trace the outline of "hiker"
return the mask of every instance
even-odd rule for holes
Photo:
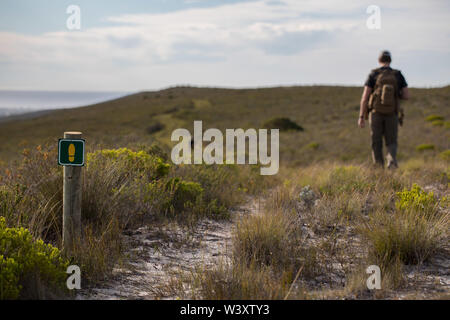
[[[387,168],[397,168],[396,154],[397,148],[398,124],[403,125],[403,121],[404,115],[403,110],[400,106],[400,99],[408,100],[409,94],[407,84],[405,79],[399,70],[392,69],[390,66],[392,59],[389,51],[382,51],[378,59],[380,67],[371,71],[366,81],[360,104],[360,110],[358,124],[359,128],[365,128],[365,120],[369,119],[371,134],[372,156],[374,164],[378,165],[384,168],[384,161],[382,147],[384,137],[387,150]]]

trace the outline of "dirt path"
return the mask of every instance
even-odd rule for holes
[[[218,259],[229,259],[231,251],[231,241],[234,221],[245,214],[252,214],[258,212],[260,205],[255,199],[249,199],[245,205],[232,213],[232,221],[222,221],[206,220],[200,223],[195,232],[190,234],[176,226],[168,226],[153,230],[151,226],[144,226],[125,235],[125,242],[129,249],[126,255],[130,259],[122,265],[115,266],[112,275],[103,285],[93,288],[83,290],[77,295],[77,299],[94,299],[106,300],[129,299],[174,299],[178,297],[167,291],[167,285],[176,272],[194,270],[197,266],[206,267],[214,265]]]
[[[262,206],[260,199],[251,198],[240,208],[232,213],[232,221],[222,221],[206,220],[201,222],[192,234],[176,226],[168,226],[157,228],[153,226],[145,226],[124,235],[125,241],[129,249],[126,253],[126,263],[116,265],[111,276],[101,286],[83,290],[77,295],[77,299],[102,300],[109,300],[128,299],[132,300],[145,299],[167,299],[190,298],[189,289],[180,279],[182,273],[186,274],[198,267],[209,268],[216,264],[219,260],[228,260],[231,255],[231,244],[233,230],[236,220],[246,215],[259,213]],[[385,299],[407,299],[412,298],[427,299],[435,297],[443,298],[448,296],[450,285],[448,250],[444,254],[434,257],[428,263],[418,266],[406,266],[404,270],[408,285],[397,292],[386,293]],[[323,274],[304,281],[304,285],[313,291],[318,288],[320,294],[322,289],[342,288],[345,283],[346,275],[344,271],[344,265],[353,263],[356,256],[351,257],[345,254],[337,261],[328,261],[329,266]],[[338,235],[335,246],[344,252],[350,253],[358,249],[361,239],[352,232],[344,228],[336,231]],[[305,244],[317,247],[327,238],[322,234],[315,234],[310,226],[304,224],[302,228],[306,240]],[[329,298],[336,298],[331,289]],[[181,298],[177,295],[181,291],[185,293]],[[350,294],[346,298],[357,298]],[[333,254],[329,259],[337,259]],[[180,291],[179,285],[184,285]],[[337,296],[342,298],[342,293]]]

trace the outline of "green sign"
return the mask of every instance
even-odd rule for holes
[[[58,148],[58,164],[65,166],[84,166],[85,158],[84,160],[84,155],[85,139],[59,139]]]

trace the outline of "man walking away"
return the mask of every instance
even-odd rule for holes
[[[392,69],[390,66],[391,61],[391,55],[389,51],[382,51],[378,59],[380,67],[371,71],[365,84],[360,104],[360,110],[358,124],[360,128],[365,128],[365,120],[369,119],[371,133],[372,153],[372,157],[375,164],[384,168],[383,148],[383,136],[385,141],[387,152],[386,159],[388,168],[397,168],[396,154],[397,148],[398,124],[402,125],[404,116],[403,110],[400,106],[400,99],[409,99],[409,94],[407,84],[405,79],[399,70]]]

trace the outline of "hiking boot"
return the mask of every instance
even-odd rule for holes
[[[394,161],[389,161],[387,165],[387,169],[389,169],[393,170],[398,168],[398,164]]]

